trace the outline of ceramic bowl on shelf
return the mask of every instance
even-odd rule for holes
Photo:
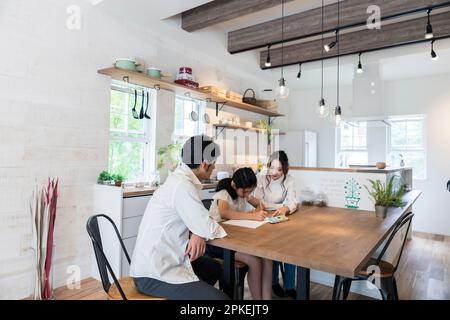
[[[147,75],[148,75],[155,78],[161,79],[162,76],[161,71],[161,70],[157,68],[153,68],[154,67],[150,68],[147,68],[146,71]]]
[[[136,71],[137,69],[138,64],[136,62],[133,58],[118,58],[115,63],[115,67],[132,71]]]
[[[386,163],[384,162],[377,162],[376,165],[377,169],[385,169],[386,167]]]

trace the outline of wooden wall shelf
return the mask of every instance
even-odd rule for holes
[[[237,130],[251,131],[265,133],[267,132],[267,130],[258,128],[253,128],[255,127],[250,128],[245,126],[237,125],[233,125],[217,124],[213,124],[213,127],[218,128],[228,129]],[[276,132],[278,133],[272,132],[272,135],[285,135],[285,133],[283,132]]]
[[[149,88],[162,89],[172,91],[179,95],[188,96],[194,99],[209,101],[215,103],[217,108],[219,104],[237,109],[251,112],[270,117],[282,117],[284,115],[256,106],[216,96],[203,92],[198,89],[190,88],[167,80],[151,77],[141,72],[122,69],[113,67],[98,70],[98,73],[104,75],[109,76],[113,79],[119,81],[124,81],[133,84]]]

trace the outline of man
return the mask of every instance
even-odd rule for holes
[[[136,244],[132,259],[130,273],[139,291],[150,296],[162,297],[174,300],[218,300],[229,299],[224,293],[213,287],[219,278],[222,271],[221,266],[217,261],[203,256],[206,246],[205,240],[225,237],[226,233],[221,226],[212,219],[202,203],[199,191],[202,187],[200,180],[209,179],[214,168],[215,161],[220,154],[219,146],[206,136],[196,136],[189,139],[185,144],[182,151],[182,163],[176,170],[154,194],[148,205],[140,226]]]

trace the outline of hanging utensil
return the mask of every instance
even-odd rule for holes
[[[203,118],[205,124],[210,124],[210,119],[209,115],[205,112]]]
[[[196,122],[198,121],[199,117],[197,112],[195,111],[194,110],[194,104],[191,100],[192,108],[192,112],[190,113],[190,117],[191,121]]]
[[[146,104],[146,108],[144,116],[146,119],[150,119],[152,118],[148,115],[149,103],[149,93],[147,90],[146,95],[147,102]]]
[[[137,91],[135,88],[134,93],[134,105],[132,109],[132,114],[134,119],[139,119],[139,116],[136,110],[137,102]]]
[[[142,91],[141,108],[139,116],[139,119],[144,119],[144,106],[145,94],[143,89]]]

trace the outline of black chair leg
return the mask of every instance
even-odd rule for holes
[[[395,300],[399,300],[399,298],[397,284],[395,277],[393,277],[393,284],[394,298]]]
[[[348,296],[350,292],[352,281],[352,279],[345,279],[343,282],[343,300],[347,300]]]
[[[381,281],[381,286],[380,291],[382,295],[383,300],[395,300],[395,293],[393,277],[389,277],[391,278],[382,278]]]
[[[341,276],[336,275],[335,277],[335,281],[334,285],[333,290],[332,300],[338,300],[340,299],[341,289],[342,291],[343,280]]]
[[[248,273],[248,268],[245,268],[241,269],[236,269],[236,273],[235,280],[236,278],[235,291],[235,296],[237,300],[244,300],[244,296],[245,278],[247,271]]]

